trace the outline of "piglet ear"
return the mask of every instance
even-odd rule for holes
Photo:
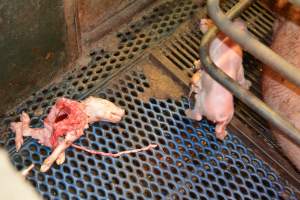
[[[233,23],[235,26],[237,28],[241,30],[247,30],[247,27],[244,21],[240,19],[235,19],[233,22]]]

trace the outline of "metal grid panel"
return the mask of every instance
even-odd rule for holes
[[[28,178],[45,199],[165,199],[166,195],[170,199],[280,199],[280,196],[288,196],[292,199],[296,199],[292,190],[264,163],[252,154],[235,135],[229,134],[224,143],[217,141],[214,135],[214,128],[210,123],[204,120],[195,124],[186,118],[183,111],[187,106],[185,100],[179,101],[167,100],[163,101],[152,99],[147,103],[138,99],[138,94],[143,92],[145,88],[151,87],[145,75],[141,72],[129,72],[125,77],[98,95],[119,105],[126,109],[126,115],[123,121],[116,125],[105,123],[96,123],[86,130],[85,136],[79,139],[77,143],[92,149],[110,152],[119,151],[131,148],[138,148],[151,143],[159,143],[160,147],[152,151],[123,156],[119,158],[110,158],[90,155],[71,148],[67,150],[66,162],[61,166],[54,166],[45,174],[39,172],[40,163],[50,154],[50,150],[37,144],[34,140],[28,140],[19,153],[11,152],[11,159],[19,170],[33,162],[37,167],[31,172]],[[26,110],[33,116],[31,125],[36,126],[41,126],[41,120],[47,113],[50,107],[58,96],[64,96],[78,99],[93,90],[107,80],[127,63],[150,46],[172,31],[191,14],[195,11],[196,7],[189,1],[170,1],[155,8],[145,17],[117,35],[120,39],[119,49],[113,52],[98,50],[91,52],[92,62],[68,74],[63,81],[35,94],[23,104],[5,118],[4,124],[8,124],[11,120],[15,121],[21,111]],[[179,60],[188,59],[192,62],[193,53],[197,56],[197,44],[201,35],[196,31],[185,37],[187,51],[192,53],[184,55],[179,54]],[[273,20],[272,16],[267,12],[261,12],[263,8],[255,4],[253,8],[262,13],[263,19],[257,21],[251,18],[249,26],[267,19]],[[10,151],[14,149],[14,140],[12,134],[5,144]],[[271,29],[269,25],[257,32],[258,36]],[[255,70],[251,67],[250,76],[259,74],[259,70]],[[252,58],[246,61],[250,66],[257,64]],[[227,1],[227,10],[236,1]],[[258,80],[258,76],[254,76],[254,80]],[[266,25],[272,21],[267,20]]]
[[[37,167],[31,172],[28,178],[45,199],[163,199],[167,198],[174,199],[278,199],[281,194],[289,194],[291,199],[296,199],[291,189],[285,186],[278,176],[264,163],[255,157],[253,153],[245,147],[241,141],[231,133],[227,137],[223,142],[218,141],[214,134],[214,126],[204,119],[199,123],[194,123],[184,116],[184,109],[188,106],[184,99],[180,101],[168,100],[159,100],[151,98],[149,102],[142,102],[138,97],[147,87],[151,87],[145,74],[135,69],[117,81],[98,95],[111,101],[122,107],[126,110],[126,115],[120,123],[115,125],[107,123],[95,123],[85,131],[85,135],[78,140],[77,144],[96,150],[111,152],[121,151],[132,148],[140,148],[151,143],[159,143],[159,148],[150,151],[114,158],[91,155],[73,148],[68,149],[66,155],[66,162],[61,166],[54,165],[47,173],[40,173],[37,169],[50,152],[48,148],[42,146],[33,140],[26,144],[19,153],[13,155],[13,163],[20,169],[33,162]]]

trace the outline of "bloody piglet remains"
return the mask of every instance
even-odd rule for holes
[[[191,92],[194,92],[196,101],[193,109],[186,110],[186,114],[188,117],[198,121],[204,116],[216,124],[215,132],[218,139],[223,140],[227,134],[226,127],[233,117],[234,111],[233,97],[231,93],[215,80],[211,78],[209,74],[202,70],[200,61],[195,61],[196,68],[201,68],[193,75],[191,83]],[[214,64],[245,88],[248,89],[251,84],[249,81],[244,78],[244,71],[242,61],[243,53],[240,46],[222,33],[219,33],[215,39],[211,43],[209,47],[209,54]],[[208,19],[202,19],[200,23],[200,30],[204,33],[213,25],[212,21]],[[235,20],[234,23],[238,29],[246,30],[246,26],[239,20]]]
[[[104,99],[92,97],[89,97],[81,102],[65,98],[59,98],[51,109],[49,114],[44,120],[44,128],[32,128],[29,126],[30,122],[29,116],[24,111],[21,115],[20,122],[15,122],[11,123],[11,129],[15,132],[16,136],[15,142],[17,151],[19,150],[23,143],[23,136],[29,136],[37,140],[41,144],[51,148],[53,153],[44,161],[41,167],[41,172],[46,172],[56,160],[56,164],[62,164],[65,159],[65,151],[68,147],[72,146],[81,150],[83,150],[93,154],[100,154],[100,155],[116,157],[126,153],[132,153],[153,148],[158,145],[149,145],[148,147],[116,153],[116,154],[92,151],[80,146],[73,144],[76,140],[84,134],[84,129],[88,128],[88,124],[98,121],[106,121],[116,123],[120,121],[126,112],[112,103]]]

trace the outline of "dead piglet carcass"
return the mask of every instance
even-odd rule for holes
[[[62,98],[57,99],[57,101],[44,121],[44,128],[29,128],[30,117],[25,113],[22,113],[20,122],[15,122],[11,123],[11,128],[16,134],[15,144],[18,151],[23,143],[23,136],[30,136],[35,139],[36,139],[42,144],[51,148],[52,148],[52,154],[46,159],[41,167],[41,171],[44,172],[48,170],[55,161],[59,164],[63,163],[65,159],[65,151],[75,141],[84,134],[84,129],[86,129],[89,123],[101,120],[115,123],[121,120],[121,119],[126,112],[112,103],[106,100],[93,97],[90,97],[81,102],[78,102],[70,99]]]
[[[54,105],[50,111],[49,115],[47,117],[44,121],[45,124],[53,128],[52,134],[50,138],[51,146],[53,150],[51,154],[43,163],[41,167],[41,171],[44,172],[48,170],[55,161],[58,164],[62,164],[65,159],[65,150],[74,142],[84,134],[84,129],[88,128],[88,116],[85,112],[85,107],[79,102],[72,100],[64,98],[59,98]]]
[[[200,68],[192,77],[191,86],[191,92],[194,92],[196,101],[193,109],[186,110],[187,117],[200,121],[203,116],[217,124],[216,125],[215,131],[217,139],[223,140],[227,133],[225,129],[227,125],[232,119],[234,112],[233,95],[220,84],[210,77],[205,71],[201,69],[201,64],[198,60],[194,63],[196,68]],[[249,89],[250,82],[244,78],[244,71],[242,61],[243,53],[241,47],[228,37],[222,33],[219,33],[215,39],[211,43],[209,47],[209,54],[214,64],[245,88]],[[204,33],[213,25],[212,21],[208,19],[202,19],[200,23],[200,30]],[[238,29],[246,30],[246,26],[239,20],[235,20],[234,23]]]
[[[64,163],[64,153],[66,149],[70,146],[80,137],[84,134],[84,129],[88,128],[88,124],[98,121],[105,121],[115,123],[119,122],[125,114],[125,111],[114,104],[107,100],[93,97],[89,97],[81,102],[80,103],[72,100],[65,99],[59,100],[54,108],[54,113],[56,113],[56,120],[59,119],[62,121],[54,121],[53,125],[54,129],[51,140],[52,144],[55,148],[51,155],[46,159],[41,167],[41,171],[47,171],[56,159],[58,164]],[[47,122],[51,120],[51,123],[53,123],[53,117],[49,117]],[[67,114],[66,118],[61,120],[60,118],[65,116]],[[62,135],[65,139],[61,139]]]

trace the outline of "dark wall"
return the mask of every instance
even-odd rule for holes
[[[47,0],[0,0],[0,108],[0,115],[15,106],[30,95],[48,84],[61,75],[64,70],[65,72],[68,66],[74,66],[73,62],[84,53],[83,49],[88,51],[93,42],[97,42],[100,38],[119,27],[123,23],[139,12],[155,0]]]
[[[104,21],[108,19],[113,15],[120,11],[121,10],[125,7],[134,2],[134,0],[102,0],[100,4],[98,0],[79,0],[78,2],[79,18],[80,27],[82,32],[88,32],[93,30],[93,29]]]
[[[65,65],[68,62],[66,50],[66,27],[65,23],[63,1],[61,0],[0,0],[0,90],[0,113],[19,102],[24,96],[28,96],[34,91],[46,85]]]

